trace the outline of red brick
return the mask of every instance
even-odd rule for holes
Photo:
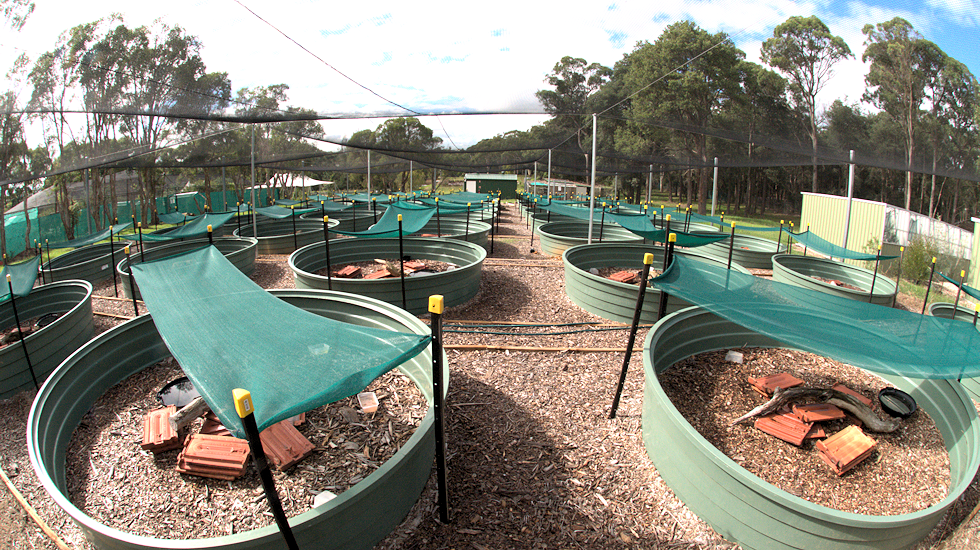
[[[823,441],[819,441],[815,445],[821,457],[838,475],[842,475],[870,456],[876,448],[876,441],[864,434],[862,430],[856,426],[851,425]]]
[[[615,281],[624,283],[629,284],[635,283],[638,277],[638,273],[633,271],[620,271],[610,275],[608,278]]]
[[[758,418],[755,422],[754,426],[764,432],[797,446],[800,446],[807,437],[811,430],[813,424],[803,422],[791,414],[776,414]]]

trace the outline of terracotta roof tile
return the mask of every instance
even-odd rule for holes
[[[777,414],[757,418],[754,424],[754,426],[764,432],[797,446],[800,446],[807,437],[811,430],[813,424],[803,422],[798,418],[791,414]]]
[[[223,436],[230,436],[231,432],[221,423],[213,412],[209,411],[205,416],[205,419],[199,431],[200,434]]]
[[[842,475],[870,456],[876,448],[876,441],[868,436],[859,427],[851,425],[822,441],[817,442],[815,446],[819,452],[821,457],[838,475]]]
[[[817,403],[819,404],[797,405],[793,405],[793,413],[798,417],[805,422],[818,422],[836,420],[844,418],[845,414],[842,410],[834,405],[825,403]]]
[[[279,470],[284,470],[291,467],[313,452],[314,447],[293,425],[289,420],[284,420],[263,430],[260,435],[264,452],[269,461]]]
[[[141,444],[142,449],[157,453],[180,448],[182,443],[178,433],[171,428],[169,421],[169,416],[177,411],[176,406],[172,405],[151,411],[144,416],[143,440]]]
[[[244,473],[250,453],[248,441],[228,436],[218,436],[202,434],[196,434],[189,437],[183,450],[178,457],[177,472],[225,480],[232,480],[240,476]]]
[[[609,275],[609,279],[620,282],[629,284],[635,282],[638,277],[638,273],[633,271],[620,271]]]
[[[392,276],[392,274],[386,269],[383,269],[370,273],[362,278],[369,280],[384,278]]]
[[[785,389],[803,384],[803,381],[787,373],[779,373],[771,375],[757,378],[748,377],[748,383],[757,391],[765,397],[770,397],[777,387]]]
[[[862,402],[866,405],[870,407],[872,404],[872,400],[842,384],[836,384],[832,389],[848,394],[856,398]]]
[[[335,276],[341,278],[361,278],[361,269],[360,267],[348,265],[339,270],[334,273]]]

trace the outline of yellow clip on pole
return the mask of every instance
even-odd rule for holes
[[[237,388],[233,390],[233,397],[235,404],[236,411],[241,419],[254,413],[254,409],[251,397],[250,392],[244,389]]]

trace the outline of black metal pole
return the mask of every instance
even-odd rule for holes
[[[618,384],[609,417],[611,419],[615,418],[627,375],[628,367],[635,341],[642,310],[650,269],[654,259],[652,253],[645,253],[643,260],[643,265],[635,307],[625,355]]]
[[[778,254],[781,246],[781,239],[783,228],[784,220],[780,220],[779,232],[778,234],[776,250]]]
[[[137,222],[137,226],[139,235],[139,244],[141,259],[141,261],[145,261],[144,252],[144,248],[142,236],[141,222]]]
[[[464,233],[464,240],[469,240],[468,235],[468,231],[470,216],[471,203],[468,201],[467,206],[466,217]]]
[[[892,307],[895,307],[897,300],[897,295],[900,290],[900,286],[904,254],[905,247],[901,245],[900,250],[900,254],[898,271],[898,275],[896,281],[897,286],[897,290],[896,294],[893,298],[893,302]]]
[[[403,309],[407,310],[407,304],[405,284],[404,254],[403,245],[402,214],[398,214],[397,218],[399,233],[399,250],[400,272],[400,277],[402,300],[402,305]]]
[[[958,306],[958,301],[960,297],[962,289],[962,286],[965,280],[965,270],[961,270],[961,278],[954,303],[953,314],[953,319],[955,316],[956,310]]]
[[[130,255],[130,248],[128,245],[125,249],[129,271],[129,280],[131,295],[133,301],[134,311],[134,315],[137,316],[139,315],[136,294],[135,285],[132,268],[132,258]]]
[[[663,318],[665,316],[669,297],[667,293],[661,290],[661,297],[658,312],[658,320]],[[666,257],[667,255],[668,264],[672,261],[675,241],[676,243],[676,234],[670,234],[668,237],[668,247]]]
[[[39,242],[35,239],[35,251],[37,256],[40,257],[39,268],[39,273],[35,278],[40,277],[41,286],[45,284],[44,273],[43,251],[41,246]]]
[[[16,306],[16,298],[12,287],[11,276],[8,272],[6,278],[10,295],[11,303],[14,314],[18,332],[23,351],[36,389],[38,389],[39,385],[35,374],[26,344],[24,335],[21,329],[18,312]]]
[[[241,230],[241,211],[240,207],[242,203],[239,200],[237,207],[237,216],[236,214],[237,229],[240,236]]]
[[[116,263],[115,261],[114,250],[113,231],[110,225],[110,246],[111,268],[113,277],[114,293],[114,297],[118,297],[117,275],[116,270]]]
[[[451,520],[449,511],[446,472],[446,457],[443,368],[442,358],[443,354],[442,337],[442,315],[444,308],[444,297],[440,295],[432,295],[429,300],[429,311],[431,315],[432,349],[433,410],[434,414],[436,449],[435,455],[436,463],[438,503],[440,521],[448,524]]]
[[[805,257],[807,254],[807,246],[805,242],[804,247],[803,256]],[[808,224],[806,232],[808,233],[809,231],[809,226]]]
[[[291,208],[291,212],[292,228],[294,243],[294,250],[298,248],[298,243],[296,231],[295,218],[295,208]]]
[[[529,215],[528,219],[531,220],[530,229],[530,245],[529,252],[533,254],[535,252],[533,247],[535,226],[533,218]],[[536,204],[537,199],[535,199]]]
[[[664,257],[662,269],[661,271],[666,271],[668,264],[669,241],[671,217],[669,214],[664,217],[665,228],[664,251]]]
[[[213,230],[212,225],[208,225],[207,228],[207,232],[209,243],[209,245],[213,246]]]
[[[373,219],[374,219],[373,223],[377,223],[377,204],[376,197],[371,197],[372,208],[373,212]]]
[[[495,236],[497,225],[497,205],[494,201],[491,205],[492,210],[491,217],[491,232],[490,230],[491,243],[490,252],[493,253],[494,249]]]
[[[731,226],[730,245],[728,257],[727,269],[731,270],[731,265],[732,261],[734,244],[735,228],[735,222],[731,222]]]
[[[976,326],[978,318],[978,314],[980,314],[980,304],[976,304],[974,313],[973,318],[973,325]],[[954,319],[955,317],[955,309],[954,311]]]
[[[47,249],[48,261],[47,259],[49,274],[52,282],[54,282],[53,277],[53,273],[51,265],[50,245],[48,239],[45,239],[45,245]]]
[[[927,303],[936,266],[936,257],[933,257],[930,275],[928,282],[922,309],[921,314],[924,315]],[[954,313],[955,316],[955,310]]]
[[[233,395],[237,412],[241,418],[251,452],[253,462],[260,475],[263,488],[278,527],[287,545],[290,550],[298,550],[298,547],[283,509],[280,498],[275,487],[275,483],[266,459],[260,436],[254,417],[254,409],[250,394],[247,390],[235,389]]]
[[[873,302],[873,293],[880,261],[881,250],[881,246],[879,245],[876,255],[876,259],[874,272],[869,293],[869,303]]]
[[[323,216],[323,226],[325,246],[325,254],[327,274],[328,284],[328,290],[332,290],[332,285],[331,264],[329,246],[329,233],[328,228],[329,224],[329,220],[328,216]]]
[[[602,203],[602,210],[600,220],[599,230],[598,243],[602,241],[604,221],[605,209],[606,206],[605,203]]]

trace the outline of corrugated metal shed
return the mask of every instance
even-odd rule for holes
[[[482,193],[494,193],[499,191],[502,199],[511,199],[516,198],[518,176],[513,174],[490,174],[468,173],[465,176],[465,190],[469,192]]]
[[[801,226],[797,231],[809,229],[815,234],[828,241],[851,250],[873,252],[873,245],[882,243],[885,221],[885,204],[878,202],[861,199],[851,199],[850,225],[846,244],[844,240],[848,201],[846,197],[804,192],[803,198]],[[855,264],[864,262],[850,262]]]
[[[978,262],[978,256],[980,256],[980,218],[970,218],[974,225],[971,260],[970,265],[971,267],[980,265]],[[970,269],[966,285],[976,288],[980,288],[980,269]]]

